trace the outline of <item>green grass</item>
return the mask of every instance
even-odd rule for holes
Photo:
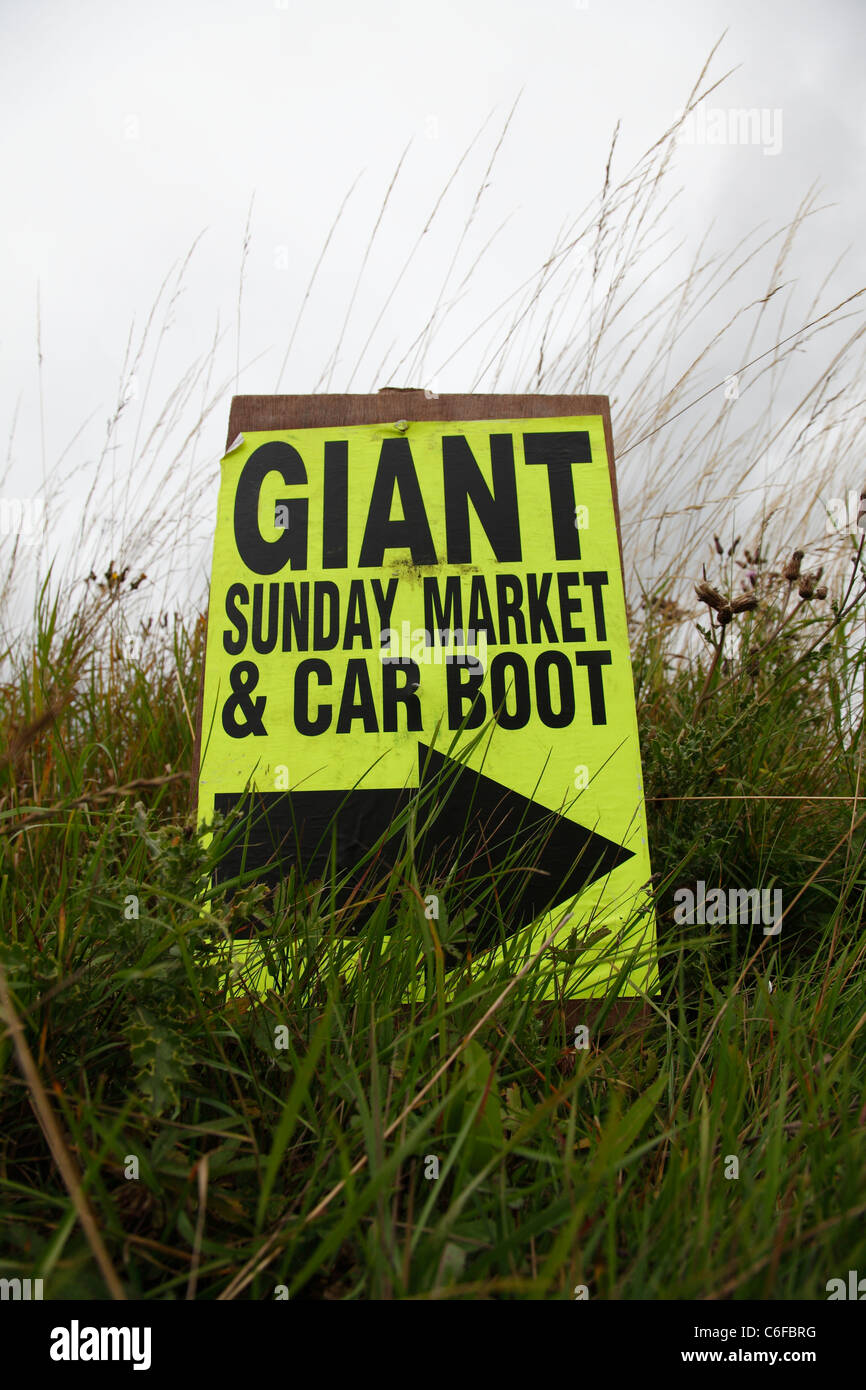
[[[202,621],[157,623],[136,653],[104,635],[123,632],[127,585],[107,578],[94,610],[64,628],[44,591],[30,649],[15,651],[0,705],[9,751],[0,772],[0,953],[12,1026],[0,1042],[0,1259],[3,1276],[44,1277],[47,1297],[108,1298],[111,1285],[142,1299],[273,1298],[281,1285],[295,1298],[573,1298],[580,1284],[595,1298],[824,1298],[826,1280],[866,1264],[866,1135],[862,908],[866,879],[860,809],[863,653],[856,643],[861,575],[848,598],[799,601],[793,585],[759,562],[754,587],[758,608],[734,616],[714,666],[721,629],[707,606],[697,649],[665,597],[650,594],[633,623],[634,663],[658,904],[663,991],[647,1012],[587,1019],[589,1048],[572,1046],[577,1015],[538,1005],[540,961],[511,986],[508,972],[445,975],[460,951],[447,920],[427,922],[410,855],[351,912],[363,943],[362,970],[342,976],[336,965],[348,917],[332,912],[330,885],[289,887],[275,898],[253,882],[200,903],[225,825],[207,851],[194,834],[188,808],[192,726],[203,646]],[[780,937],[764,937],[759,927],[677,926],[672,891],[697,879],[726,886],[782,886],[786,913]],[[280,992],[229,995],[215,949],[250,921],[269,949]],[[737,557],[722,556],[710,581],[729,598]],[[559,962],[564,992],[581,955],[579,936]],[[62,1166],[45,1139],[46,1111],[60,1123]],[[382,956],[389,909],[401,924]],[[417,1001],[401,1005],[411,980],[422,981]],[[91,644],[96,608],[102,624],[98,652]]]

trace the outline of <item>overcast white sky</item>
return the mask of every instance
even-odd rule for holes
[[[738,67],[718,96],[718,105],[782,111],[781,148],[685,146],[677,153],[684,197],[677,226],[692,241],[715,219],[715,236],[726,246],[757,222],[786,217],[815,180],[833,207],[811,235],[801,266],[807,280],[850,245],[842,289],[866,285],[864,143],[866,128],[866,6],[862,0],[586,0],[441,0],[436,6],[381,0],[299,3],[295,0],[78,0],[1,0],[0,17],[3,218],[0,428],[17,421],[7,493],[29,496],[41,477],[35,322],[40,285],[46,454],[49,469],[86,416],[98,422],[76,445],[82,461],[93,458],[114,407],[130,323],[142,325],[163,277],[202,233],[160,350],[154,401],[208,348],[217,322],[228,331],[220,369],[234,370],[241,244],[250,200],[254,196],[241,319],[241,391],[273,391],[307,282],[342,197],[360,174],[280,382],[285,392],[312,390],[332,352],[385,189],[406,144],[412,142],[353,311],[352,330],[330,378],[330,390],[371,390],[389,379],[376,373],[392,342],[406,346],[422,325],[501,125],[519,92],[522,96],[484,197],[486,236],[510,215],[460,324],[474,326],[482,304],[520,281],[545,255],[563,218],[585,206],[600,184],[612,127],[622,118],[619,167],[624,170],[672,122],[713,43],[728,29],[712,72]],[[396,272],[455,164],[491,111],[491,122],[429,236],[430,250],[353,378],[355,361]],[[208,481],[201,505],[213,514],[212,463],[222,453],[231,389],[208,423],[193,466]],[[476,362],[471,350],[435,380],[439,389],[469,390]],[[435,348],[424,369],[428,378],[438,365]]]

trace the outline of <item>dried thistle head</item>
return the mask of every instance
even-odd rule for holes
[[[730,607],[734,615],[743,612],[753,610],[758,607],[758,599],[753,593],[745,593],[738,596],[731,601]]]
[[[823,566],[816,572],[811,572],[801,576],[798,591],[799,596],[806,601],[811,601],[815,595],[817,585],[823,572]]]
[[[799,549],[795,549],[791,557],[782,570],[783,577],[791,584],[800,577],[800,566],[805,553]]]
[[[828,590],[826,586],[820,586],[815,593],[815,598],[822,601],[827,598]]]
[[[733,615],[733,610],[730,604],[724,604],[718,613],[718,622],[721,627],[725,627],[731,622]]]
[[[726,606],[726,600],[715,588],[705,581],[694,586],[696,594],[700,600],[716,611],[722,611]]]

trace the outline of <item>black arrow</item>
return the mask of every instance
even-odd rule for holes
[[[306,879],[324,877],[335,841],[335,867],[342,881],[337,904],[345,903],[364,874],[372,887],[391,868],[403,845],[404,817],[399,830],[391,831],[395,821],[416,796],[416,865],[428,884],[445,875],[457,859],[460,868],[449,896],[449,914],[464,913],[473,954],[501,942],[497,903],[507,937],[556,904],[565,901],[633,856],[633,852],[424,744],[419,744],[419,789],[363,789],[215,795],[215,810],[225,815],[238,806],[244,819],[244,831],[221,860],[218,881],[252,868],[262,869],[262,880],[274,885],[286,877],[290,864],[299,864]],[[381,839],[380,852],[359,871],[358,865]]]

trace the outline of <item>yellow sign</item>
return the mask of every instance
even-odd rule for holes
[[[603,417],[592,417],[413,422],[246,433],[223,459],[211,585],[201,725],[199,816],[204,823],[250,792],[268,812],[259,838],[251,837],[246,855],[304,867],[314,878],[330,867],[348,875],[416,789],[437,778],[443,797],[420,846],[444,883],[458,853],[470,858],[482,906],[476,906],[468,943],[475,960],[496,958],[509,934],[534,924],[531,940],[539,944],[561,918],[561,937],[609,935],[598,946],[598,965],[582,975],[580,995],[602,994],[618,963],[631,959],[623,994],[656,992],[655,925],[649,895],[650,869],[622,572]]]

